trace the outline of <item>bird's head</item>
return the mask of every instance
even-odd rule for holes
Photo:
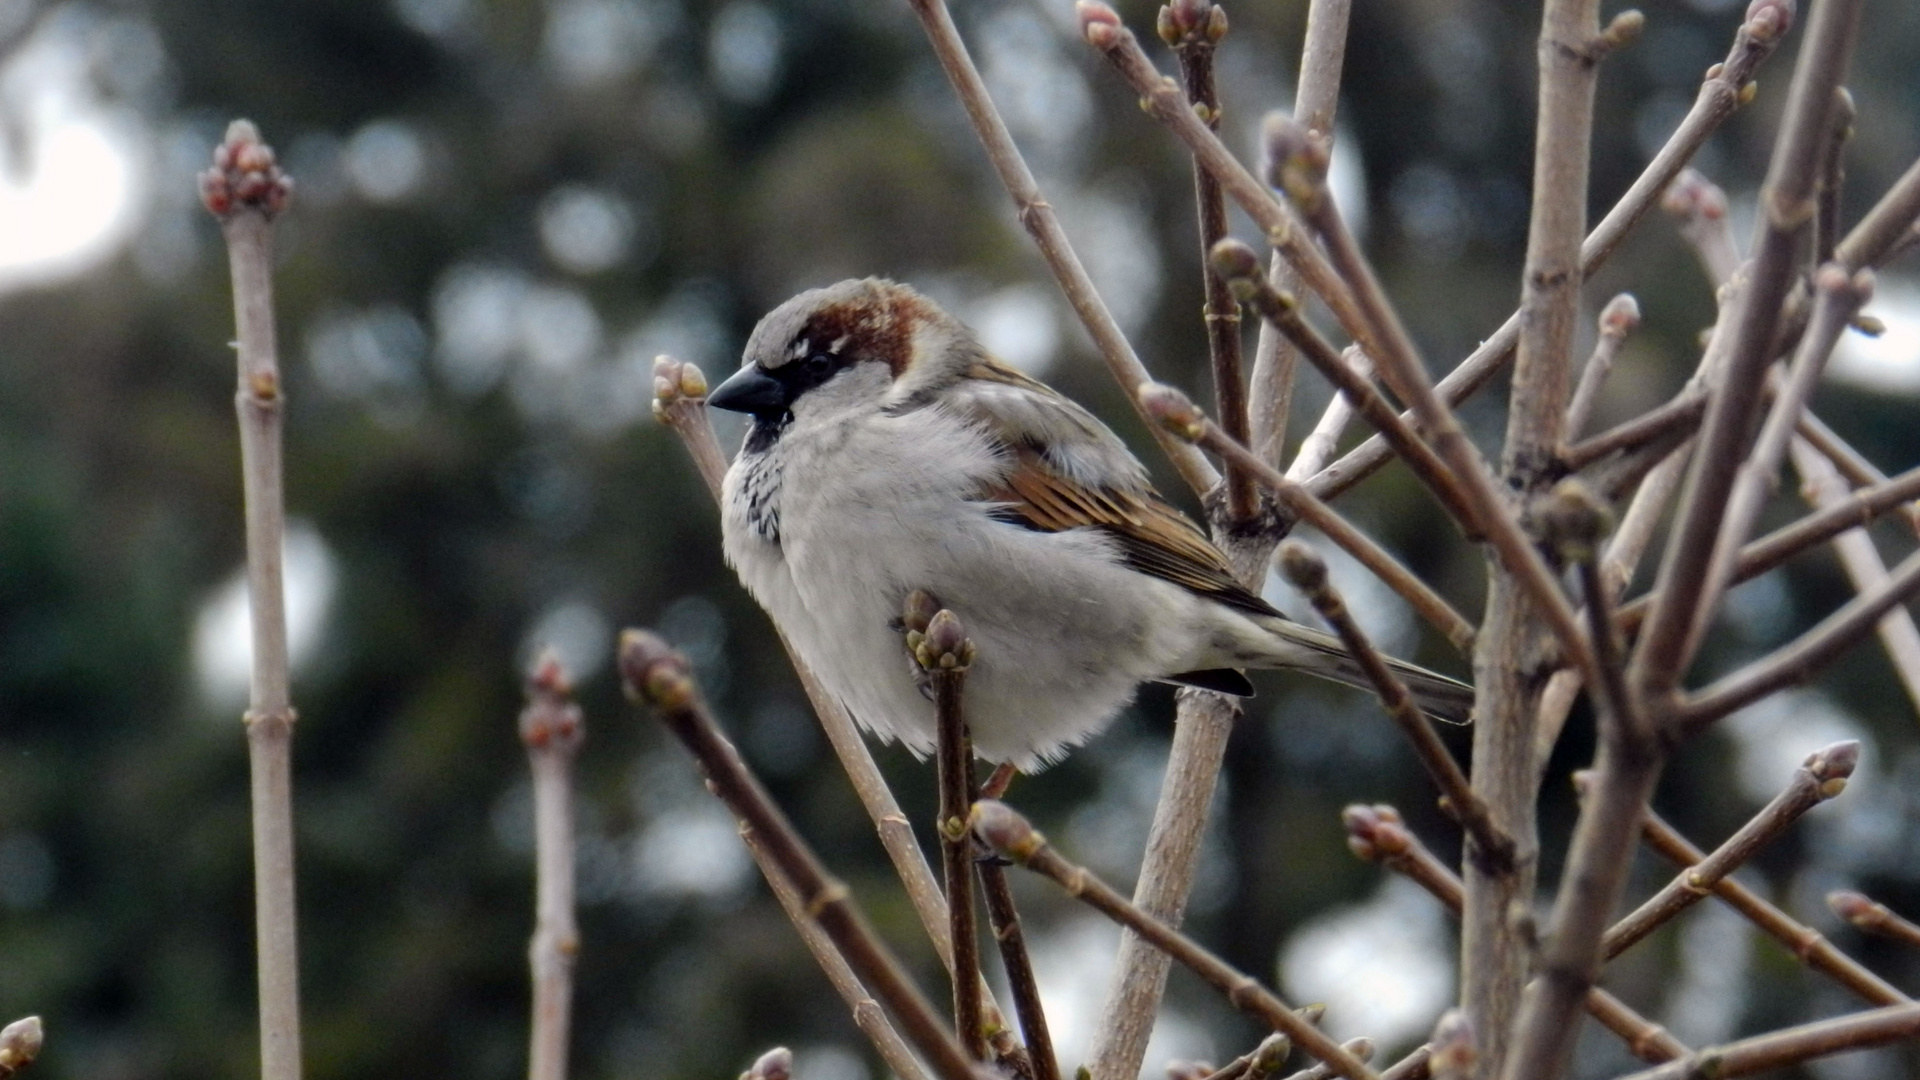
[[[795,413],[837,413],[845,409],[900,402],[931,392],[957,378],[981,353],[969,330],[937,305],[908,286],[883,279],[854,279],[798,294],[767,314],[752,332],[744,353],[743,366],[708,396],[710,406],[751,414],[759,421],[778,423]]]

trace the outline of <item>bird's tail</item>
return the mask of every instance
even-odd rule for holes
[[[1371,691],[1376,687],[1335,635],[1285,619],[1260,619],[1260,624],[1284,640],[1282,667],[1296,669],[1347,685]],[[1475,691],[1471,685],[1388,656],[1387,666],[1408,688],[1422,711],[1434,718],[1448,723],[1463,724],[1471,722]]]

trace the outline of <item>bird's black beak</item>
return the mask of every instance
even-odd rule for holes
[[[737,412],[760,415],[785,413],[792,402],[786,385],[756,365],[750,365],[739,370],[711,392],[706,400],[710,406]]]

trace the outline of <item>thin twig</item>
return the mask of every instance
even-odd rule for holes
[[[285,528],[282,453],[285,400],[277,359],[272,286],[272,225],[290,199],[292,186],[251,121],[235,120],[213,155],[213,167],[199,176],[202,203],[219,219],[229,252],[237,328],[238,389],[236,399],[241,441],[252,653],[249,705],[245,718],[250,755],[255,874],[259,1017],[262,1080],[299,1080],[301,1055],[290,755],[295,714],[290,698],[283,564]]]
[[[1390,718],[1400,727],[1441,793],[1447,810],[1474,840],[1473,853],[1493,867],[1511,863],[1517,850],[1514,840],[1495,823],[1485,805],[1406,687],[1355,621],[1337,589],[1330,583],[1324,561],[1308,546],[1294,539],[1281,544],[1278,558],[1283,572],[1335,632],[1372,684]]]
[[[1920,712],[1920,629],[1904,606],[1891,609],[1875,627],[1886,653],[1916,710]],[[1795,439],[1789,450],[1801,479],[1800,492],[1818,510],[1845,504],[1849,489],[1829,461],[1802,440]],[[1888,576],[1887,567],[1870,535],[1863,529],[1850,529],[1833,537],[1833,547],[1856,593],[1868,592],[1883,586]]]
[[[1338,1075],[1329,1065],[1321,1061],[1288,1076],[1283,1080],[1329,1080]],[[1357,1037],[1342,1044],[1348,1051],[1361,1060],[1370,1062],[1376,1050],[1373,1040],[1365,1037]]]
[[[1844,149],[1853,134],[1857,110],[1851,94],[1843,87],[1836,88],[1832,132],[1821,161],[1813,261],[1816,266],[1832,261],[1840,235],[1841,203],[1844,181]]]
[[[1598,333],[1594,349],[1582,371],[1568,407],[1562,430],[1566,438],[1573,438],[1584,429],[1593,412],[1601,389],[1611,372],[1625,339],[1641,322],[1641,313],[1636,299],[1628,292],[1617,295],[1604,306],[1597,320]]]
[[[1871,487],[1848,491],[1842,485],[1834,491],[1834,501],[1822,502],[1819,510],[1744,546],[1731,579],[1735,585],[1776,568],[1793,557],[1853,529],[1864,527],[1888,512],[1907,506],[1920,491],[1920,466]],[[1653,597],[1649,593],[1621,606],[1617,618],[1623,633],[1632,633],[1639,625]],[[1830,471],[1832,465],[1816,455],[1809,460],[1821,462]],[[1801,455],[1796,453],[1796,465],[1802,464]]]
[[[13,1021],[0,1030],[0,1080],[10,1080],[34,1063],[44,1046],[44,1028],[41,1018],[36,1015]]]
[[[884,779],[865,742],[843,705],[826,691],[783,634],[775,630],[829,742],[870,819],[920,921],[944,966],[951,972],[953,965],[946,900],[906,817]],[[655,361],[654,414],[678,436],[715,500],[719,501],[726,466],[703,401],[708,382],[697,366],[662,356]],[[997,1060],[1005,1060],[1020,1052],[990,996],[984,1001]]]
[[[1328,402],[1320,417],[1302,440],[1294,458],[1288,463],[1285,474],[1288,479],[1297,483],[1310,478],[1335,457],[1342,436],[1359,407],[1357,396],[1340,387]],[[1372,362],[1358,345],[1350,345],[1344,350],[1333,350],[1332,344],[1320,339],[1334,355],[1336,369],[1347,373],[1345,383],[1365,385],[1370,390],[1373,371]],[[1290,340],[1296,360],[1303,351],[1296,341]],[[1385,402],[1375,390],[1372,396],[1385,406]],[[1426,455],[1438,462],[1429,448]]]
[[[1745,462],[1741,463],[1725,496],[1727,503],[1706,569],[1707,582],[1695,601],[1700,613],[1693,623],[1693,639],[1685,647],[1692,652],[1729,584],[1740,549],[1769,496],[1777,489],[1780,465],[1798,421],[1835,346],[1852,316],[1873,292],[1873,272],[1864,270],[1852,275],[1831,262],[1815,273],[1815,306],[1780,392],[1776,395],[1760,433]]]
[[[1217,180],[1196,162],[1194,172],[1202,276],[1205,297],[1203,314],[1214,385],[1216,412],[1224,429],[1243,445],[1249,442],[1248,396],[1242,368],[1241,312],[1225,283],[1207,270],[1207,254],[1227,233],[1226,206]],[[1222,109],[1215,79],[1215,51],[1228,31],[1227,12],[1209,0],[1179,0],[1161,7],[1158,26],[1161,39],[1175,50],[1189,102],[1211,129],[1218,130]],[[1231,526],[1247,526],[1259,511],[1256,489],[1243,470],[1228,463],[1225,473],[1224,521]]]
[[[1868,1003],[1883,1005],[1907,1002],[1910,998],[1842,952],[1816,930],[1801,923],[1733,878],[1721,878],[1710,887],[1715,895],[1785,947],[1806,965],[1825,974]],[[1642,822],[1642,833],[1650,848],[1667,860],[1684,868],[1699,864],[1706,855],[1650,809]],[[1575,774],[1576,785],[1584,778]]]
[[[1369,378],[1364,354],[1350,349],[1351,359],[1337,350],[1304,319],[1295,298],[1279,289],[1261,271],[1253,249],[1237,240],[1226,240],[1215,246],[1210,259],[1215,272],[1227,278],[1237,295],[1263,317],[1263,326],[1271,327],[1322,373],[1339,390],[1319,426],[1315,428],[1288,469],[1287,478],[1298,482],[1317,472],[1332,455],[1334,441],[1345,422],[1335,416],[1343,401],[1375,426],[1407,464],[1474,537],[1478,537],[1469,504],[1448,467],[1390,405]],[[1324,427],[1333,433],[1325,442],[1324,454],[1316,448]]]
[[[573,991],[573,972],[580,945],[575,909],[574,763],[585,734],[580,710],[574,701],[571,679],[555,653],[544,649],[534,662],[526,682],[527,704],[518,720],[519,735],[527,751],[532,778],[536,863],[536,928],[528,947],[533,996],[528,1080],[566,1080]]]
[[[1826,902],[1834,913],[1857,929],[1882,936],[1911,947],[1920,948],[1920,926],[1896,913],[1884,904],[1875,901],[1861,893],[1850,890],[1836,890],[1827,895]]]
[[[1724,190],[1695,169],[1687,168],[1680,173],[1661,198],[1661,209],[1677,220],[1678,231],[1694,252],[1709,280],[1717,290],[1732,280],[1741,262],[1737,244],[1728,215],[1728,202]]]
[[[962,1047],[975,1060],[985,1060],[987,1049],[981,1014],[981,970],[973,880],[973,843],[965,820],[974,799],[973,752],[962,702],[966,674],[975,650],[953,612],[939,608],[921,633],[917,630],[907,638],[915,659],[931,680],[936,708],[939,806],[936,831],[940,839],[954,961],[950,979],[956,1030]],[[916,602],[923,594],[917,593],[906,601],[909,614],[922,604]]]
[[[1809,412],[1802,412],[1796,434],[1827,458],[1838,471],[1852,484],[1859,487],[1869,487],[1885,483],[1889,478],[1877,466],[1844,440],[1817,416]],[[1920,536],[1920,502],[1914,502],[1900,508],[1912,531]]]
[[[1129,395],[1150,376],[1104,303],[1014,142],[956,28],[944,0],[909,0],[936,55],[995,171],[1016,207],[1018,219],[1031,237],[1116,380]],[[1181,477],[1196,494],[1204,496],[1220,481],[1217,473],[1199,452],[1156,433],[1157,440]]]
[[[1501,489],[1450,407],[1439,397],[1414,346],[1326,188],[1325,145],[1284,117],[1270,117],[1264,134],[1271,158],[1281,163],[1277,180],[1318,234],[1342,280],[1351,288],[1360,323],[1348,329],[1362,342],[1390,390],[1410,404],[1428,440],[1459,481],[1478,526],[1499,563],[1553,631],[1569,659],[1584,672],[1593,672],[1592,652],[1553,574],[1523,531]],[[1556,421],[1565,404],[1555,403]],[[1505,807],[1496,807],[1496,817],[1504,817]]]
[[[1850,271],[1877,266],[1903,243],[1910,240],[1916,219],[1920,217],[1920,158],[1916,160],[1834,249],[1834,259]]]
[[[1004,867],[996,860],[982,860],[977,865],[990,926],[996,939],[1033,1071],[1033,1080],[1059,1080],[1060,1072],[1034,969],[1025,943],[1024,934]]]
[[[1023,866],[1059,883],[1068,893],[1140,935],[1223,993],[1234,1006],[1285,1034],[1309,1054],[1333,1066],[1348,1080],[1380,1080],[1370,1068],[1252,979],[1133,904],[1086,869],[1070,863],[1050,848],[1046,840],[1026,819],[1002,803],[985,799],[974,805],[972,827],[989,846]]]
[[[1794,9],[1786,0],[1769,0],[1749,6],[1726,60],[1709,68],[1691,109],[1632,185],[1581,244],[1581,276],[1590,278],[1619,245],[1629,231],[1653,207],[1674,178],[1719,126],[1754,95],[1753,75],[1789,31]],[[1520,333],[1520,314],[1516,312],[1434,387],[1445,402],[1455,405],[1479,390],[1513,355]],[[1376,437],[1355,448],[1308,484],[1322,498],[1333,498],[1383,466],[1392,456],[1384,440]],[[1914,176],[1914,200],[1920,205],[1920,175]]]
[[[650,632],[628,629],[621,634],[618,662],[624,688],[631,699],[651,705],[658,718],[693,754],[707,776],[710,787],[752,832],[805,902],[806,909],[833,940],[861,980],[881,1000],[909,1040],[942,1080],[983,1080],[990,1074],[974,1069],[963,1050],[872,929],[844,884],[831,878],[752,773],[733,745],[721,734],[698,691],[686,658]]]
[[[1298,83],[1294,105],[1294,119],[1332,141],[1352,4],[1352,0],[1309,0]],[[1263,321],[1257,336],[1250,390],[1253,428],[1249,445],[1263,461],[1278,467],[1284,452],[1298,357],[1285,339]],[[1297,275],[1282,256],[1275,252],[1268,272],[1279,290],[1290,293],[1301,287]]]
[[[1348,846],[1360,859],[1379,862],[1413,881],[1442,903],[1457,919],[1462,909],[1464,886],[1459,877],[1416,838],[1393,807],[1380,805],[1348,807],[1342,817],[1348,833]],[[1638,1059],[1654,1063],[1670,1060],[1689,1052],[1688,1048],[1660,1025],[1646,1018],[1597,985],[1589,990],[1585,1004],[1588,1013],[1619,1038]]]
[[[1275,1033],[1269,1035],[1253,1050],[1217,1070],[1204,1073],[1197,1080],[1270,1080],[1284,1064],[1291,1051],[1292,1042],[1285,1034]],[[1371,1042],[1367,1041],[1367,1054],[1355,1054],[1364,1061],[1371,1056]],[[1353,1051],[1356,1039],[1342,1045]]]
[[[1703,390],[1690,385],[1668,401],[1614,427],[1564,449],[1560,455],[1561,466],[1571,471],[1579,471],[1611,454],[1638,449],[1651,444],[1665,444],[1670,452],[1673,440],[1688,437],[1697,428],[1704,413],[1709,395]]]
[[[1684,697],[1673,708],[1673,721],[1681,732],[1690,733],[1731,712],[1780,689],[1803,681],[1874,628],[1882,616],[1920,589],[1920,552],[1915,552],[1895,568],[1882,588],[1858,595],[1801,636],[1762,659]]]
[[[1844,741],[1827,746],[1808,756],[1785,789],[1709,856],[1690,867],[1608,930],[1601,943],[1604,956],[1612,959],[1712,892],[1713,885],[1733,872],[1809,810],[1843,791],[1857,764],[1861,745],[1856,741]]]
[[[1329,508],[1229,438],[1184,393],[1163,384],[1150,384],[1142,389],[1143,410],[1155,423],[1240,465],[1273,494],[1282,509],[1325,533],[1329,540],[1356,558],[1465,652],[1473,639],[1473,626],[1441,597],[1391,555]]]
[[[927,1072],[880,1005],[874,1000],[832,940],[814,919],[807,904],[748,826],[741,824],[740,835],[754,861],[806,948],[848,1007],[853,1020],[898,1080],[927,1080]]]
[[[1920,1035],[1920,1003],[1882,1008],[1802,1025],[1702,1050],[1662,1066],[1631,1074],[1618,1080],[1691,1080],[1696,1077],[1736,1077],[1791,1065],[1829,1055],[1876,1046]]]
[[[1679,518],[1674,527],[1658,577],[1661,596],[1651,608],[1632,662],[1631,681],[1652,700],[1671,695],[1692,656],[1688,644],[1726,504],[1749,437],[1784,300],[1794,279],[1796,253],[1811,220],[1820,148],[1830,129],[1833,90],[1839,85],[1851,54],[1861,6],[1858,0],[1830,0],[1815,9],[1796,67],[1781,131],[1775,143],[1761,199],[1763,209],[1754,239],[1752,268],[1732,311],[1727,312],[1724,375],[1708,408]]]

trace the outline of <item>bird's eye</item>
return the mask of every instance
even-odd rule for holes
[[[835,367],[835,361],[832,356],[821,353],[816,353],[809,356],[803,363],[803,370],[806,375],[816,380],[823,379],[832,373]]]

